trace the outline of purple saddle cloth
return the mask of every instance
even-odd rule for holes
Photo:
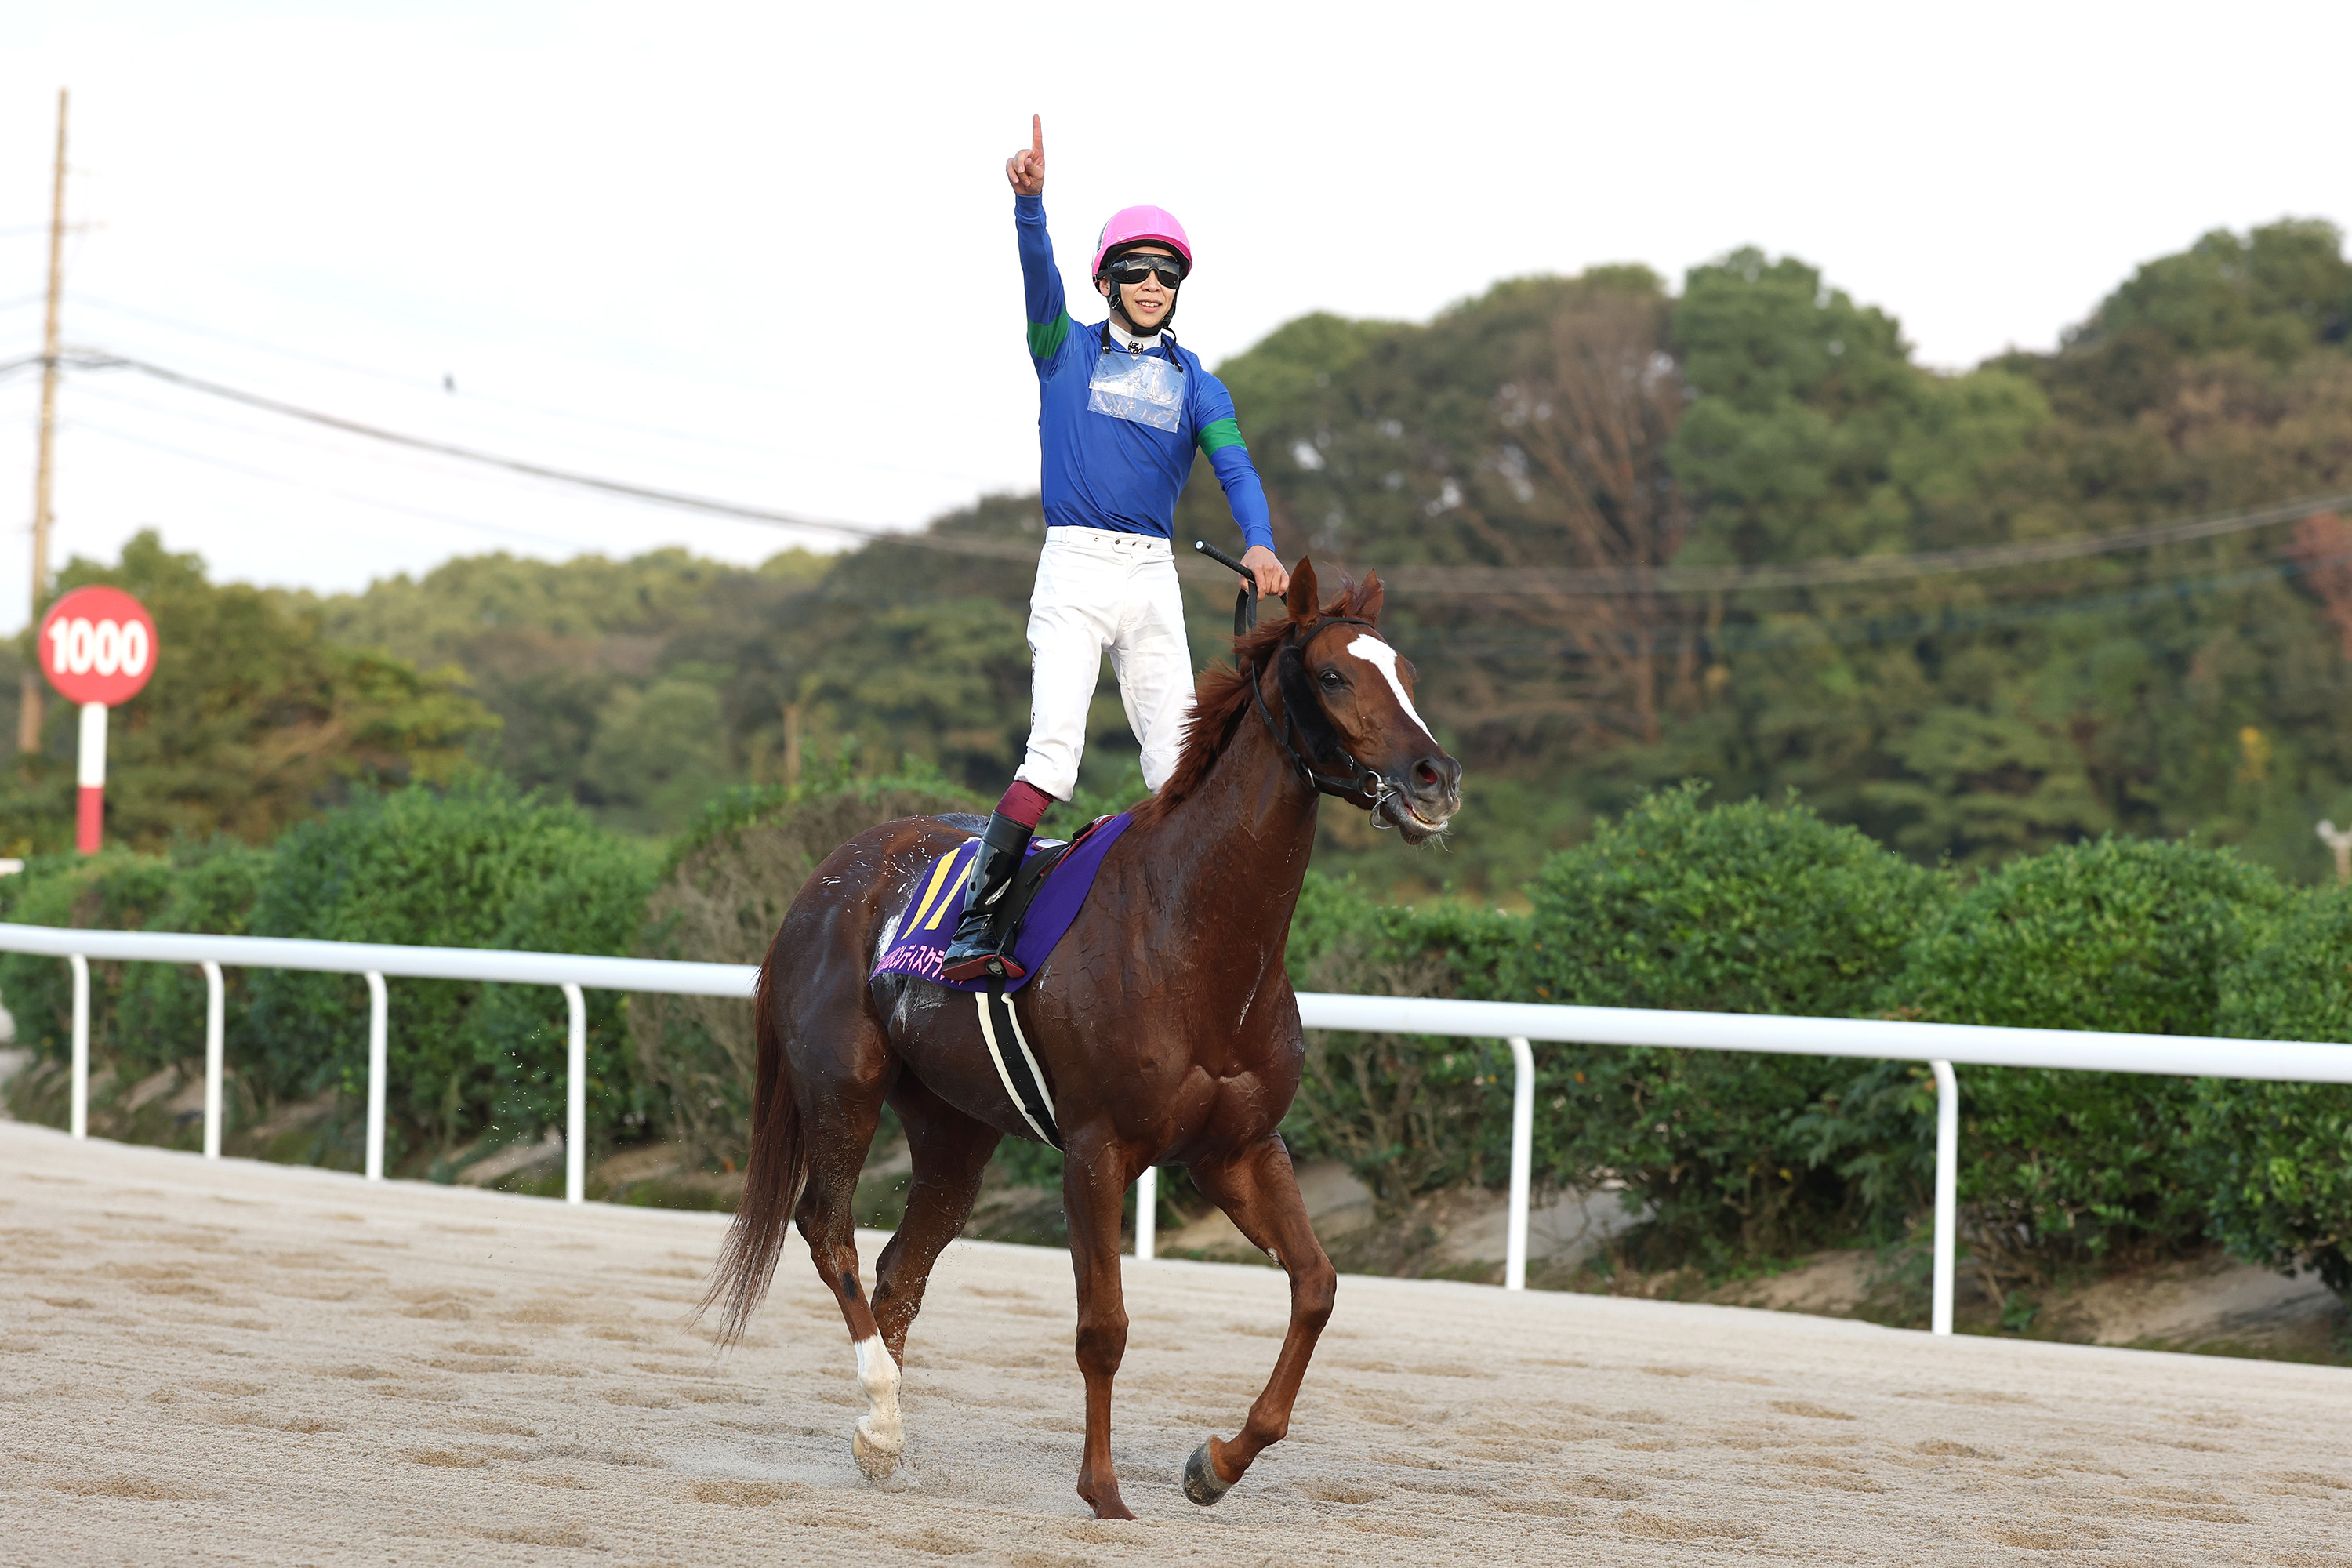
[[[965,982],[949,982],[941,976],[942,958],[961,912],[963,891],[980,841],[976,837],[943,856],[917,881],[914,903],[893,921],[870,978],[891,974],[914,975],[961,991],[978,993],[996,983],[985,978]],[[1131,813],[1121,813],[1091,823],[1050,868],[1030,900],[1015,939],[1012,955],[1024,972],[1022,978],[1003,983],[1006,993],[1017,991],[1039,970],[1080,910],[1106,852],[1131,823]],[[1025,858],[1060,847],[1056,841],[1032,842]]]

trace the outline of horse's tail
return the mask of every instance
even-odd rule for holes
[[[735,1343],[766,1295],[806,1173],[807,1146],[774,1005],[775,958],[772,951],[761,971],[754,995],[757,1064],[751,1142],[744,1194],[696,1318],[720,1306],[719,1336],[722,1344]]]

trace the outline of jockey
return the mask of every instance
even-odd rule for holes
[[[1027,637],[1033,655],[1032,726],[1024,760],[990,819],[967,883],[965,906],[942,968],[950,980],[1018,976],[995,917],[1044,810],[1073,795],[1101,656],[1110,654],[1129,724],[1140,745],[1144,784],[1155,792],[1173,769],[1195,687],[1171,541],[1175,506],[1198,451],[1209,458],[1248,547],[1242,557],[1262,597],[1284,595],[1289,577],[1273,550],[1267,505],[1224,387],[1167,329],[1193,256],[1181,225],[1157,206],[1126,207],[1104,225],[1093,253],[1092,281],[1110,309],[1108,321],[1082,326],[1070,318],[1045,223],[1042,120],[1033,119],[1033,146],[1008,160],[1026,301],[1027,342],[1041,388],[1042,498],[1047,531],[1033,592]]]

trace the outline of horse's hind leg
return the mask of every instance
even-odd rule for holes
[[[898,1366],[881,1338],[874,1312],[861,1291],[855,1237],[855,1193],[897,1065],[887,1050],[878,1027],[861,1018],[845,1026],[840,1048],[816,1071],[804,1068],[797,1082],[800,1112],[809,1131],[809,1170],[794,1215],[819,1274],[835,1294],[855,1347],[859,1384],[870,1405],[852,1436],[853,1457],[868,1479],[884,1480],[895,1470],[904,1444],[898,1408]]]
[[[1261,1451],[1286,1436],[1292,1409],[1318,1339],[1330,1314],[1336,1292],[1336,1273],[1316,1237],[1304,1207],[1286,1149],[1277,1136],[1272,1135],[1222,1160],[1196,1162],[1190,1166],[1196,1185],[1219,1205],[1253,1244],[1274,1254],[1291,1279],[1291,1319],[1276,1363],[1243,1430],[1229,1443],[1212,1436],[1189,1459],[1184,1477],[1184,1492],[1195,1504],[1213,1505],[1240,1479]]]
[[[1121,1500],[1110,1448],[1110,1426],[1113,1382],[1123,1358],[1129,1323],[1124,1309],[1119,1246],[1124,1191],[1134,1176],[1128,1151],[1108,1137],[1073,1138],[1065,1149],[1064,1188],[1077,1296],[1076,1358],[1085,1381],[1087,1430],[1077,1491],[1101,1519],[1132,1520],[1135,1516]]]
[[[877,1260],[872,1311],[886,1347],[903,1365],[907,1333],[920,1307],[932,1267],[942,1248],[959,1234],[969,1217],[991,1154],[1002,1137],[996,1130],[955,1110],[908,1073],[901,1073],[888,1097],[907,1131],[912,1166],[907,1205],[898,1229]]]

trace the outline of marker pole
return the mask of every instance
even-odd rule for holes
[[[79,783],[77,847],[82,855],[96,855],[101,847],[108,714],[107,705],[99,701],[83,703],[80,714],[78,774]]]

